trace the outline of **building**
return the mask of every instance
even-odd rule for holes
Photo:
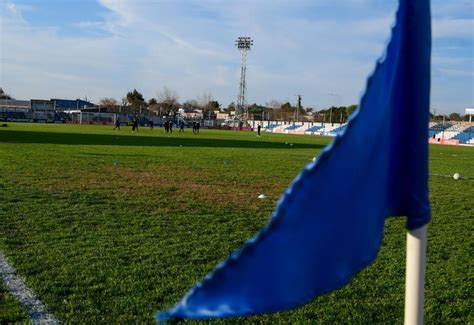
[[[229,119],[229,114],[227,113],[222,112],[218,111],[214,111],[216,118],[216,119],[225,120]]]
[[[0,111],[27,111],[29,110],[31,106],[30,101],[24,100],[5,99],[1,99],[0,102]]]
[[[31,102],[31,109],[34,111],[54,111],[54,104],[51,100],[35,99],[31,99],[30,104]]]
[[[93,107],[96,106],[92,103],[84,100],[76,99],[77,100],[60,99],[52,99],[50,100],[53,104],[53,106],[56,111],[78,110],[80,109]]]
[[[203,117],[203,115],[202,110],[198,109],[194,109],[185,113],[185,117],[191,119],[202,119]]]
[[[82,100],[78,99],[73,100],[63,99],[52,99],[48,100],[38,99],[31,99],[31,109],[35,111],[63,111],[78,110],[86,108],[94,107],[95,105],[87,101]]]

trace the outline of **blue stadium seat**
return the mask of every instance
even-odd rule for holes
[[[310,128],[305,131],[307,132],[316,132],[324,128],[322,127],[324,126],[314,126],[310,127]]]
[[[470,127],[453,137],[452,139],[457,140],[464,144],[469,142],[470,140],[474,138],[474,126],[470,126]]]
[[[281,125],[275,124],[271,124],[265,128],[268,130],[271,130],[280,126]]]
[[[302,127],[302,125],[299,125],[296,124],[292,125],[286,128],[285,130],[294,130]]]
[[[345,129],[346,125],[342,125],[342,126],[336,128],[329,132],[331,133],[338,134],[338,133],[342,133]]]
[[[437,133],[441,132],[447,129],[452,126],[452,123],[445,123],[443,126],[443,123],[438,123],[429,128],[429,131],[435,131],[433,132]]]

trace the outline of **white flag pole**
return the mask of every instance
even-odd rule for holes
[[[407,325],[423,324],[424,308],[424,294],[425,280],[426,258],[427,236],[427,224],[422,227],[414,230],[407,231],[407,243],[406,266],[406,277],[405,300],[405,311],[404,324]]]

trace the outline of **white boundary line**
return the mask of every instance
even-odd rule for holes
[[[53,315],[48,313],[45,306],[36,296],[31,289],[28,288],[20,276],[16,272],[16,271],[8,262],[4,255],[0,250],[0,275],[12,295],[22,303],[22,304],[27,310],[33,324],[59,324],[58,320]]]

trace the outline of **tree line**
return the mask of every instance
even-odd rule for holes
[[[155,97],[145,100],[143,94],[135,89],[129,92],[122,98],[120,102],[114,98],[101,98],[98,104],[100,108],[104,108],[108,112],[118,112],[138,114],[145,114],[149,113],[163,116],[174,115],[181,108],[188,112],[195,109],[201,110],[204,116],[214,118],[214,111],[231,112],[236,110],[236,103],[232,102],[225,108],[218,101],[214,99],[211,93],[204,93],[200,95],[195,99],[186,100],[182,103],[179,102],[179,94],[174,90],[164,86],[163,89],[157,93],[157,97]],[[277,100],[272,100],[262,105],[255,103],[248,106],[248,114],[257,120],[286,121],[303,121],[308,120],[319,122],[346,123],[350,114],[358,107],[354,104],[348,106],[330,107],[318,111],[311,107],[304,107],[300,102],[295,104],[288,102],[281,102]],[[456,113],[452,113],[444,115],[430,113],[430,120],[438,122],[449,121],[469,121],[469,116]],[[15,99],[0,87],[0,99],[7,100]]]
[[[143,94],[135,89],[127,93],[120,102],[113,98],[103,98],[98,102],[99,107],[106,108],[108,112],[119,112],[139,114],[152,113],[162,116],[173,115],[181,108],[187,111],[196,109],[200,109],[204,114],[212,111],[219,110],[222,106],[213,97],[210,93],[203,93],[195,99],[188,100],[182,103],[179,102],[179,96],[176,91],[165,86],[157,95],[157,98],[153,97],[146,101]]]

